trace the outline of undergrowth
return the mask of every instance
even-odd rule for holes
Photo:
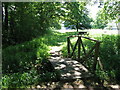
[[[69,35],[75,34],[74,32],[72,33],[61,33],[53,31],[49,31],[43,36],[41,36],[30,41],[29,41],[19,44],[13,46],[9,46],[3,49],[2,52],[2,74],[3,72],[2,79],[2,87],[5,88],[14,88],[29,87],[27,86],[38,84],[44,82],[54,81],[58,81],[60,77],[60,75],[59,71],[54,70],[53,66],[52,65],[48,60],[47,58],[48,58],[50,54],[48,53],[49,49],[50,51],[49,46],[56,46],[60,45],[59,43],[67,42],[66,41],[66,37]]]

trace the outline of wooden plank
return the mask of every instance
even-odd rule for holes
[[[101,42],[101,41],[91,38],[82,36],[80,37],[93,41],[97,42]]]
[[[88,33],[85,31],[77,33],[80,35],[84,35]]]
[[[50,61],[54,68],[60,72],[61,76],[60,80],[66,80],[66,81],[75,79],[86,78],[91,77],[91,73],[89,72],[87,68],[85,68],[82,64],[75,60],[73,60],[70,58],[61,58],[59,54],[59,52],[58,54],[55,50],[54,54],[52,51],[51,55],[52,54],[50,58],[48,60]]]
[[[60,70],[59,71],[61,75],[60,81],[61,80],[65,80],[78,79],[91,77],[91,73],[88,71],[89,70],[85,68],[82,64],[75,60],[71,60],[70,58],[63,58],[55,60],[55,62],[50,60],[52,64],[56,70]]]

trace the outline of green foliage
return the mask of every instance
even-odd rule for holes
[[[2,55],[3,59],[3,72],[9,73],[11,72],[15,72],[22,71],[24,69],[29,69],[34,65],[40,62],[48,57],[49,55],[47,51],[49,50],[48,47],[49,46],[61,45],[58,43],[65,42],[66,42],[66,37],[69,35],[75,34],[75,32],[71,33],[67,33],[51,32],[47,32],[49,33],[43,36],[45,37],[41,37],[31,40],[33,41],[28,41],[21,44],[16,45],[7,47],[8,48],[3,49]],[[17,68],[14,68],[15,67]]]
[[[36,85],[40,83],[48,82],[53,81],[58,81],[60,76],[60,73],[57,71],[48,72],[42,73],[41,74],[37,73],[37,70],[35,69],[31,69],[30,71],[22,73],[17,73],[5,75],[3,73],[2,82],[2,88],[27,88],[31,85]]]
[[[82,28],[80,27],[87,28],[91,28],[90,21],[91,23],[91,19],[87,16],[88,12],[85,6],[86,6],[86,3],[82,2],[70,2],[72,3],[65,2],[67,3],[53,2],[30,2],[28,3],[24,2],[4,2],[3,4],[2,2],[3,12],[3,17],[2,21],[3,29],[3,47],[6,47],[10,45],[14,45],[22,43],[26,41],[29,41],[33,39],[34,38],[41,36],[47,32],[51,27],[58,29],[60,29],[61,28],[60,23],[61,20],[66,22],[68,25],[72,25],[81,24],[77,27]]]
[[[17,73],[5,75],[3,75],[2,80],[2,87],[5,88],[9,88],[7,87],[12,88],[18,88],[22,86],[22,87],[26,87],[28,85],[35,84],[33,83],[37,82],[37,72],[36,74],[35,70],[30,70],[32,71],[21,73]]]
[[[118,23],[119,19],[119,17],[118,19],[119,13],[118,14],[119,10],[120,7],[118,6],[120,5],[120,1],[114,0],[115,1],[111,0],[106,2],[105,3],[103,10],[103,14],[105,15],[106,19],[111,20],[116,20]]]
[[[112,0],[108,1],[110,0],[106,1],[104,4],[104,7],[98,12],[96,20],[94,22],[93,28],[95,28],[100,29],[98,28],[102,29],[107,26],[107,24],[113,20],[115,20],[116,24],[119,22],[120,22],[119,15],[118,11],[119,13],[119,7],[120,1],[114,0],[115,1]]]
[[[60,28],[59,22],[60,12],[60,3],[48,2],[33,2],[35,3],[29,2],[19,2],[15,3],[15,2],[10,3],[6,2],[4,3],[3,4],[3,9],[5,9],[5,12],[3,11],[5,14],[2,16],[6,18],[3,18],[3,43],[4,47],[8,46],[9,45],[13,45],[25,42],[26,41],[32,40],[34,38],[41,36],[47,32],[51,26],[52,27]],[[7,8],[4,7],[8,6],[7,7]],[[6,28],[7,27],[9,28]]]
[[[106,19],[105,15],[103,14],[103,10],[101,10],[97,13],[97,17],[96,20],[92,23],[94,23],[93,26],[93,28],[98,29],[103,29],[107,26],[108,22]]]
[[[67,38],[67,36],[77,34],[76,32],[69,32],[63,33],[52,31],[54,32],[52,32],[48,35],[47,33],[45,36],[45,38],[43,38],[45,44],[47,44],[49,46],[59,46],[61,42],[62,43],[66,42]]]
[[[82,29],[83,28],[87,28],[87,29],[91,28],[91,25],[90,24],[92,20],[88,15],[88,11],[86,7],[86,2],[66,2],[64,6],[65,6],[66,14],[65,15],[65,19],[64,17],[65,22],[64,23],[67,28],[69,25],[74,25],[78,28]]]
[[[113,83],[115,79],[117,81],[119,78],[118,74],[119,75],[118,71],[119,73],[120,58],[119,51],[120,53],[120,46],[119,48],[120,44],[119,41],[120,43],[120,36],[118,35],[103,35],[102,40],[104,42],[101,43],[100,52],[100,58],[103,64],[105,72],[106,70],[110,81],[112,82],[113,80]]]
[[[37,84],[45,82],[53,81],[57,81],[60,79],[60,75],[59,71],[54,70],[53,66],[52,65],[47,59],[49,55],[48,51],[49,51],[48,45],[49,46],[60,45],[57,43],[66,42],[66,38],[68,35],[72,35],[76,33],[77,32],[67,33],[61,33],[53,31],[51,33],[50,29],[49,32],[48,32],[42,37],[37,38],[30,41],[25,42],[17,45],[11,46],[8,47],[3,49],[3,59],[2,66],[3,70],[2,83],[2,87],[5,88],[18,88],[25,87],[25,88],[29,86],[30,85]]]
[[[48,56],[49,55],[47,51],[49,50],[47,46],[48,45],[45,45],[41,39],[34,39],[34,40],[27,42],[14,46],[10,46],[4,49],[3,52],[2,56],[3,58],[3,74],[4,72],[8,73],[19,72],[23,70],[23,69],[27,69],[26,70],[31,68],[34,64],[35,65],[37,60],[41,60],[39,61],[46,59]]]

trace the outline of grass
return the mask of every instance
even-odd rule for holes
[[[77,33],[75,32],[70,32],[62,33],[55,31],[52,32],[48,34],[50,35],[46,34],[43,39],[45,44],[47,44],[49,46],[59,46],[63,43],[66,42],[67,38],[67,36],[73,35]]]
[[[58,71],[54,70],[54,69],[51,64],[47,59],[48,58],[50,54],[47,52],[51,49],[48,48],[51,46],[57,46],[61,45],[58,43],[62,43],[66,42],[66,37],[69,35],[75,34],[74,32],[72,33],[61,33],[53,31],[50,31],[43,36],[41,36],[30,41],[25,42],[17,45],[11,46],[8,47],[3,49],[2,54],[3,59],[2,62],[3,72],[2,81],[2,87],[5,88],[9,88],[7,87],[13,88],[11,87],[17,88],[22,87],[26,87],[33,84],[37,84],[43,82],[49,81],[53,81],[59,80],[60,75]]]

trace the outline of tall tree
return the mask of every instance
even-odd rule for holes
[[[94,23],[92,27],[96,29],[103,29],[107,26],[108,22],[106,19],[106,18],[103,13],[103,10],[100,10],[97,14],[96,21],[95,19]]]
[[[3,4],[5,5],[5,30],[8,31],[8,3]]]
[[[80,27],[87,28],[91,28],[90,21],[91,23],[92,19],[90,19],[88,15],[88,11],[86,7],[86,2],[69,2],[65,3],[66,7],[65,6],[66,10],[67,15],[66,13],[65,23],[68,25],[75,25],[77,29],[78,32],[78,28],[79,28],[83,29]]]
[[[119,13],[120,5],[120,1],[114,0],[110,0],[105,2],[103,7],[101,11],[100,10],[97,16],[97,19],[95,23],[96,23],[96,27],[99,28],[104,28],[108,22],[110,22],[114,20],[115,20],[116,25],[118,26],[119,21],[120,23]]]
[[[119,12],[120,6],[120,1],[115,0],[111,0],[106,2],[105,1],[104,9],[103,7],[103,12],[106,17],[106,19],[110,21],[111,20],[116,20],[116,25],[119,26],[117,25],[120,21],[120,17],[118,16],[120,16]]]
[[[50,27],[55,27],[57,26],[59,22],[59,17],[62,15],[60,14],[61,8],[61,3],[47,2],[33,2],[35,3],[29,2],[24,2],[10,3],[6,2],[8,3],[3,3],[3,13],[5,8],[5,14],[3,14],[3,20],[4,25],[3,26],[3,36],[5,36],[9,34],[9,37],[3,37],[3,44],[7,44],[9,43],[4,41],[8,40],[10,43],[8,44],[14,44],[21,43],[25,41],[27,41],[44,34]],[[7,28],[7,32],[6,30]],[[55,24],[57,25],[54,25]]]

